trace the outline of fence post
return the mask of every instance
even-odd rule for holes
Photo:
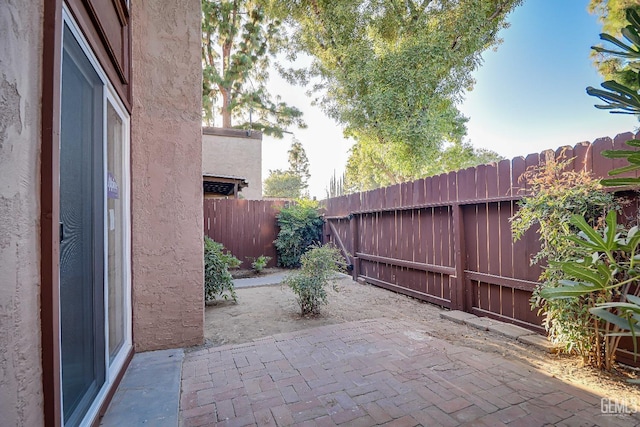
[[[466,307],[465,300],[465,288],[466,284],[465,275],[465,270],[466,258],[464,236],[463,226],[464,222],[462,207],[459,203],[452,204],[453,216],[454,251],[455,271],[456,269],[455,283],[455,290],[451,296],[453,300],[452,305],[453,309],[465,311],[471,307]]]
[[[352,258],[352,276],[354,281],[357,281],[359,273],[359,259],[356,255],[359,249],[358,246],[359,238],[358,215],[351,213],[350,216],[350,232],[352,236],[352,251],[353,249]]]

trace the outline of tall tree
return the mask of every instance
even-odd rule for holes
[[[202,51],[203,73],[203,121],[209,125],[214,125],[214,117],[218,115],[222,117],[222,127],[227,128],[233,127],[258,130],[268,135],[282,137],[283,132],[290,126],[306,127],[300,110],[281,101],[278,95],[273,99],[267,89],[269,59],[283,47],[283,40],[281,36],[284,32],[280,21],[267,15],[261,1],[249,0],[202,0],[202,32],[203,38]]]
[[[301,182],[303,192],[308,186],[308,181],[310,177],[309,166],[309,161],[303,146],[299,139],[293,138],[292,145],[288,152],[289,171],[299,177]]]
[[[640,88],[640,83],[637,71],[640,71],[640,61],[608,54],[600,45],[592,51],[592,57],[594,64],[602,76],[607,80],[613,80],[637,92]],[[591,0],[589,4],[589,11],[594,14],[597,15],[602,24],[602,32],[612,37],[620,37],[622,30],[629,24],[625,16],[625,11],[630,8],[640,13],[640,3],[636,0]]]
[[[265,197],[276,198],[284,198],[297,199],[302,197],[302,183],[300,177],[290,171],[285,171],[278,169],[274,170],[270,170],[269,175],[265,180],[263,193]]]
[[[288,155],[289,169],[285,171],[278,169],[269,171],[269,175],[264,182],[264,192],[265,197],[298,198],[308,197],[307,187],[310,176],[308,159],[302,143],[294,137],[291,147],[288,151]]]
[[[460,143],[466,132],[466,120],[457,108],[463,90],[473,87],[472,71],[481,63],[481,52],[498,44],[497,32],[506,26],[505,17],[521,0],[336,0],[332,1],[304,0],[293,2],[286,0],[270,0],[282,18],[289,16],[293,31],[293,48],[311,55],[312,65],[304,70],[283,70],[290,80],[312,85],[315,98],[328,114],[345,127],[345,134],[354,138],[357,143],[350,161],[363,163],[375,185],[394,183],[424,175],[424,165],[433,160],[445,143]]]

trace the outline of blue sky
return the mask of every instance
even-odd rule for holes
[[[527,0],[508,17],[511,27],[499,33],[504,42],[496,50],[483,53],[484,63],[474,74],[476,81],[473,91],[466,94],[460,109],[469,119],[467,139],[475,146],[491,149],[508,158],[574,144],[637,129],[640,123],[632,116],[611,114],[592,107],[597,100],[585,93],[586,86],[597,86],[603,81],[591,63],[590,46],[599,43],[600,25],[596,17],[587,13],[588,0]],[[342,130],[316,107],[311,106],[303,88],[289,86],[272,73],[271,79],[273,92],[282,95],[283,100],[297,106],[303,110],[309,129],[295,131],[295,135],[303,144],[310,161],[311,176],[309,189],[312,196],[323,197],[334,170],[339,174],[343,173],[352,141],[342,138]],[[287,168],[287,152],[292,139],[289,135],[283,140],[263,139],[263,178],[267,178],[269,169]]]

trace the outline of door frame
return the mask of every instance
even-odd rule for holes
[[[60,265],[59,222],[60,127],[61,99],[62,42],[64,26],[63,12],[74,21],[75,16],[64,0],[47,0],[44,4],[43,14],[42,73],[40,179],[40,240],[41,262],[40,282],[41,288],[40,302],[43,402],[44,426],[63,426],[62,401],[61,364],[59,271]],[[130,100],[122,101],[117,90],[110,84],[106,84],[104,100],[109,95],[113,105],[127,114],[127,147],[123,167],[128,175],[126,189],[123,193],[123,200],[127,205],[128,214],[125,239],[126,243],[127,289],[128,306],[126,310],[128,337],[126,347],[112,364],[113,368],[109,372],[108,355],[105,359],[110,382],[105,384],[84,420],[95,422],[98,416],[104,413],[134,354],[132,331],[131,280],[130,159],[129,149],[131,141],[129,107]],[[74,24],[84,43],[83,47],[92,53],[89,57],[93,64],[99,64],[93,52],[97,47],[88,43],[80,24],[87,24],[84,18]],[[110,83],[104,69],[100,68],[106,81]]]

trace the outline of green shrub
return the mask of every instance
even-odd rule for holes
[[[227,252],[222,244],[214,241],[205,235],[204,240],[204,250],[205,284],[204,288],[205,294],[205,302],[214,301],[217,297],[221,297],[226,300],[230,298],[236,303],[237,299],[233,284],[233,279],[228,269],[238,267],[241,262],[229,252]]]
[[[588,309],[591,316],[591,335],[594,340],[591,363],[596,367],[610,371],[613,366],[617,350],[622,336],[632,336],[634,341],[634,353],[638,354],[636,338],[639,306],[638,294],[640,290],[637,285],[640,274],[637,267],[640,249],[640,236],[637,225],[628,230],[617,224],[617,213],[611,210],[606,217],[606,227],[602,230],[592,228],[580,215],[574,215],[570,222],[581,231],[568,239],[573,243],[591,254],[581,259],[568,260],[558,264],[570,280],[560,280],[560,286],[542,290],[540,295],[550,301],[586,298],[595,303]]]
[[[260,274],[265,267],[266,267],[268,263],[272,258],[267,256],[261,255],[252,262],[251,265],[253,270],[256,274]]]
[[[634,359],[637,360],[638,351],[637,340],[640,329],[640,269],[637,264],[640,259],[640,233],[637,225],[632,227],[618,225],[615,210],[607,213],[606,228],[595,228],[579,215],[573,216],[570,220],[581,232],[567,239],[591,255],[582,259],[567,258],[558,263],[566,275],[573,280],[563,280],[558,287],[543,289],[540,296],[551,301],[561,300],[578,301],[585,298],[595,299],[595,304],[588,309],[593,318],[591,335],[595,338],[594,365],[606,370],[611,370],[615,361],[616,351],[623,336],[631,337],[634,345]],[[600,34],[601,39],[612,43],[621,50],[614,51],[598,47],[591,47],[599,53],[606,53],[623,58],[640,83],[640,69],[637,64],[640,57],[640,16],[634,9],[626,9],[626,18],[630,24],[620,31],[630,46],[608,34]],[[613,113],[622,113],[640,115],[640,98],[636,90],[614,81],[607,81],[601,85],[605,90],[587,88],[587,93],[604,101],[605,105],[596,105],[597,108],[609,110]],[[632,150],[605,150],[601,154],[608,158],[625,158],[628,164],[609,171],[609,176],[615,176],[640,169],[640,159],[635,148],[640,147],[640,140],[625,141]],[[601,179],[601,185],[609,186],[636,187],[640,182],[639,177]],[[640,383],[639,379],[630,382]]]
[[[520,203],[520,209],[512,219],[512,229],[517,240],[531,227],[537,226],[542,249],[532,258],[532,264],[537,263],[546,264],[540,279],[541,284],[534,290],[531,301],[532,309],[539,308],[538,313],[543,315],[543,324],[547,331],[551,342],[563,346],[565,352],[574,352],[582,356],[585,363],[592,361],[597,344],[596,337],[593,333],[593,317],[588,310],[600,301],[593,294],[571,299],[548,299],[541,296],[543,290],[560,286],[560,282],[569,278],[558,263],[568,260],[587,257],[591,254],[583,247],[577,246],[566,237],[578,234],[578,229],[570,221],[574,214],[584,216],[592,226],[597,226],[603,222],[604,213],[616,207],[613,195],[602,191],[597,180],[585,172],[576,172],[569,168],[566,161],[559,161],[550,158],[545,165],[527,171],[525,176],[531,188],[531,195],[523,198]]]
[[[341,265],[344,261],[339,250],[332,243],[321,246],[314,246],[301,257],[301,267],[299,271],[289,276],[285,279],[284,283],[288,285],[297,296],[297,301],[301,309],[301,315],[313,314],[317,314],[319,310],[319,305],[327,303],[327,295],[325,287],[333,278],[336,271],[342,271]]]
[[[312,245],[317,244],[321,241],[322,232],[322,228],[324,221],[319,212],[318,203],[310,200],[302,200],[284,207],[277,216],[277,222],[280,229],[278,236],[274,243],[276,247],[278,255],[278,265],[287,268],[294,268],[300,266],[300,261],[301,257]]]

